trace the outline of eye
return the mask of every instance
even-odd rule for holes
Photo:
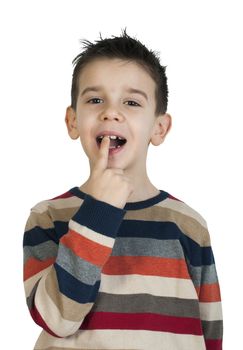
[[[134,107],[140,106],[138,103],[132,100],[127,101],[125,102],[127,103],[131,106],[136,106]]]
[[[99,102],[103,100],[99,98],[93,98],[87,101],[87,102],[91,104],[97,104],[101,103],[102,102]]]

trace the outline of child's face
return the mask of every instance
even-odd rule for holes
[[[148,73],[140,66],[134,62],[129,62],[118,59],[106,59],[102,58],[91,62],[85,66],[81,73],[79,81],[79,93],[75,111],[68,107],[66,121],[72,116],[73,120],[74,130],[69,130],[70,136],[74,139],[80,137],[81,143],[85,152],[89,159],[91,168],[98,157],[99,147],[96,140],[97,135],[103,131],[115,131],[122,135],[127,141],[120,151],[109,155],[108,167],[137,170],[138,172],[145,167],[148,145],[150,141],[154,144],[159,144],[163,141],[163,137],[159,139],[154,134],[163,133],[162,126],[158,122],[163,120],[155,116],[156,103],[155,98],[155,83]],[[138,89],[141,93],[134,91]]]

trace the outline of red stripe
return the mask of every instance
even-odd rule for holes
[[[214,340],[205,340],[206,344],[206,349],[209,350],[222,350],[222,339],[216,339]]]
[[[65,193],[53,198],[47,200],[53,200],[57,199],[61,198],[59,199],[64,198],[68,198],[74,196],[71,192],[68,191],[66,192]]]
[[[37,259],[33,257],[32,257],[28,259],[24,266],[24,281],[38,273],[51,265],[55,263],[56,258],[49,258],[45,260],[42,261]]]
[[[92,264],[99,266],[103,266],[105,262],[109,256],[111,252],[111,248],[107,247],[89,239],[70,229],[68,233],[61,238],[60,242],[73,251],[75,255],[76,255]]]
[[[199,301],[202,302],[216,302],[221,301],[221,298],[219,285],[218,283],[214,283],[212,284],[204,284],[198,287],[196,287],[197,292],[199,296]]]
[[[32,317],[35,322],[36,323],[46,331],[53,336],[60,338],[62,338],[61,337],[55,334],[55,333],[51,331],[43,319],[37,309],[35,305],[33,305],[32,310],[31,308],[30,313]]]
[[[157,257],[135,256],[111,256],[104,266],[102,270],[103,273],[111,275],[116,275],[137,274],[144,275],[169,277],[178,278],[188,279],[190,278],[185,260],[183,259],[165,258]]]
[[[175,197],[170,194],[169,194],[168,198],[178,201],[183,203],[185,202],[181,202],[183,201]]]
[[[128,313],[118,313],[98,312],[94,312],[87,315],[85,319],[80,328],[88,330],[97,329],[109,329],[144,330],[157,331],[170,332],[180,334],[185,334],[202,335],[202,331],[201,324],[200,320],[195,318],[189,318],[169,316],[155,314],[149,313],[138,313],[134,314]]]

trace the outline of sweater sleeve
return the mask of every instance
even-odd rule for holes
[[[190,274],[198,296],[201,322],[205,341],[206,349],[209,350],[222,350],[223,324],[222,310],[220,290],[213,251],[211,245],[209,233],[206,227],[203,231],[204,234],[200,243],[194,241],[189,239],[190,242],[187,245],[187,262]]]
[[[48,210],[43,211],[32,208],[26,224],[23,243],[24,249],[24,284],[27,303],[31,316],[35,322],[51,335],[58,337],[66,337],[75,333],[80,327],[85,317],[89,312],[93,305],[99,290],[101,270],[111,253],[118,230],[126,211],[96,199],[88,194],[76,213],[68,222],[68,231],[58,239],[54,223]]]

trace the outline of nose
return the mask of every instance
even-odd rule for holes
[[[113,120],[122,121],[124,118],[124,116],[119,112],[117,108],[110,106],[106,108],[105,108],[102,112],[100,116],[101,120]]]

